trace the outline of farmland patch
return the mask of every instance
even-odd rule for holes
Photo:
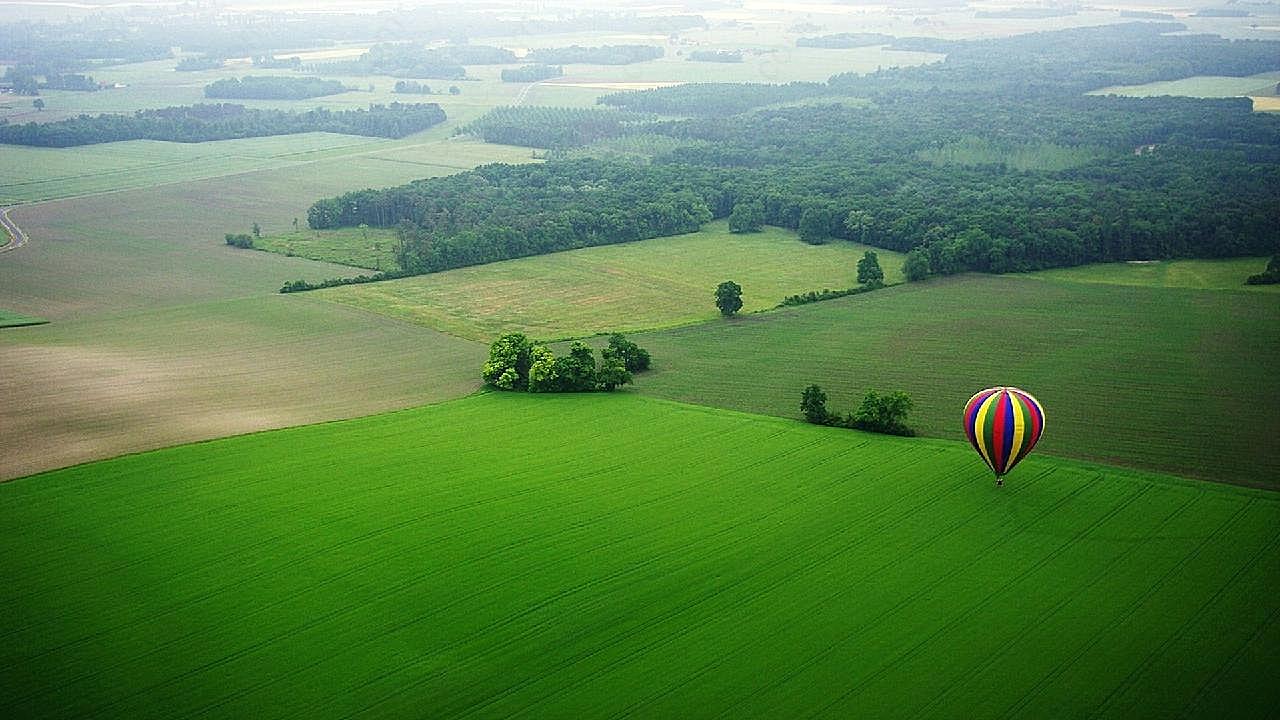
[[[1273,668],[1280,586],[1269,560],[1280,545],[1280,505],[1274,495],[1032,456],[998,490],[977,458],[961,443],[889,438],[620,395],[584,397],[489,394],[407,412],[187,446],[75,468],[0,486],[0,524],[21,530],[0,536],[6,571],[0,619],[0,709],[6,716],[231,717],[409,716],[429,706],[433,716],[544,716],[845,717],[870,712],[928,717],[1084,715],[1101,709],[1121,717],[1267,717],[1280,699],[1273,684],[1256,682]]]
[[[771,227],[758,234],[737,235],[729,233],[725,221],[718,221],[693,234],[530,257],[404,279],[318,291],[320,297],[443,330],[464,337],[487,340],[505,331],[519,331],[547,339],[687,324],[716,317],[712,294],[717,284],[731,278],[743,286],[744,313],[775,307],[785,296],[812,290],[848,288],[856,285],[856,264],[866,247],[841,241],[815,247],[801,243],[793,232]],[[880,257],[889,283],[901,280],[901,255],[882,250]]]

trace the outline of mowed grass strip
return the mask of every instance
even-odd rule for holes
[[[714,290],[721,281],[732,280],[743,286],[743,313],[774,308],[785,296],[813,290],[850,288],[856,285],[856,265],[867,247],[843,241],[817,246],[802,244],[794,232],[776,228],[743,235],[728,233],[726,221],[717,221],[692,234],[529,257],[393,281],[343,287],[317,292],[318,297],[422,324],[466,338],[488,340],[504,332],[518,331],[547,340],[617,331],[676,326],[715,318]],[[901,281],[901,256],[888,251],[877,251],[888,282]]]
[[[1243,290],[1253,292],[1280,292],[1280,285],[1246,285],[1245,281],[1249,276],[1263,272],[1270,258],[1264,257],[1243,257],[1224,259],[1198,259],[1104,263],[1051,270],[1033,273],[1028,276],[1056,281],[1160,287],[1230,290]]]
[[[1031,456],[998,489],[970,449],[952,441],[890,438],[623,395],[602,396],[486,395],[388,415],[216,441],[82,466],[0,485],[3,558],[0,707],[6,716],[101,717],[598,717],[628,714],[646,717],[1087,717],[1267,717],[1280,699],[1276,685],[1257,681],[1273,669],[1280,585],[1272,560],[1280,542],[1280,499],[1274,494]]]
[[[1280,429],[1280,380],[1271,366],[1280,354],[1279,299],[1275,294],[1058,282],[1027,277],[974,275],[903,285],[859,296],[639,336],[634,339],[653,353],[654,370],[636,378],[639,391],[664,398],[797,418],[802,388],[817,382],[829,395],[830,410],[852,411],[866,390],[905,390],[915,403],[910,422],[923,434],[962,440],[960,411],[973,392],[994,385],[1017,385],[1043,402],[1048,419],[1039,450],[1216,480],[1280,487],[1280,458],[1273,452]]]

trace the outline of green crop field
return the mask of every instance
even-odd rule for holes
[[[601,396],[485,395],[395,414],[215,441],[96,463],[0,485],[0,549],[7,569],[0,590],[0,713],[7,717],[599,717],[627,715],[645,717],[1270,717],[1280,699],[1273,677],[1280,653],[1280,584],[1273,560],[1280,547],[1280,499],[1273,493],[1192,482],[1033,455],[998,489],[968,447],[948,441],[891,438],[621,395]]]
[[[1105,95],[1109,94],[1139,97],[1148,97],[1165,95],[1199,97],[1270,96],[1276,95],[1276,88],[1280,80],[1280,71],[1241,77],[1215,76],[1199,76],[1170,81],[1154,82],[1142,85],[1110,87],[1095,91],[1089,94]]]
[[[744,313],[775,307],[785,296],[813,290],[847,288],[856,285],[856,264],[867,247],[842,241],[814,247],[800,242],[793,232],[771,227],[756,234],[729,234],[726,221],[718,221],[693,234],[537,256],[399,280],[319,291],[319,297],[418,323],[464,337],[488,340],[505,331],[518,331],[546,339],[582,336],[614,330],[635,330],[686,324],[717,317],[712,293],[719,282],[733,279],[743,287]],[[888,251],[878,251],[888,282],[901,281],[901,256]]]
[[[292,256],[297,256],[334,263],[375,270],[399,270],[394,253],[398,236],[393,228],[346,227],[329,230],[318,230],[301,229],[277,235],[265,236],[254,240],[254,249]]]
[[[1059,282],[1019,276],[968,276],[903,285],[839,300],[637,336],[654,357],[654,371],[637,378],[638,390],[665,398],[797,418],[801,389],[815,382],[829,393],[831,410],[851,411],[866,390],[905,390],[916,404],[911,423],[926,435],[961,439],[960,410],[973,392],[992,385],[1017,385],[1042,400],[1049,420],[1041,446],[1049,452],[1217,480],[1280,487],[1280,457],[1273,451],[1280,432],[1280,379],[1272,365],[1280,353],[1279,298],[1276,294]]]
[[[1245,285],[1248,276],[1264,272],[1269,258],[1242,258],[1203,260],[1183,260],[1097,264],[1039,272],[1030,276],[1057,281],[1159,287],[1235,290],[1254,292],[1280,292],[1280,285]]]

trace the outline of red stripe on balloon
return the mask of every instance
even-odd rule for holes
[[[993,409],[995,413],[992,429],[991,445],[993,469],[997,475],[1003,475],[1007,458],[1007,452],[1005,436],[1009,421],[1009,399],[1006,392],[1000,397],[996,398]]]

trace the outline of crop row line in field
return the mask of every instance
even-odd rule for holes
[[[824,660],[839,647],[847,643],[861,631],[876,627],[915,600],[931,592],[968,568],[956,565],[948,571],[935,576],[927,583],[871,617],[858,627],[827,643],[825,648],[794,665],[785,673],[771,682],[759,685],[733,705],[727,706],[715,718],[732,717],[737,708],[747,703],[755,696],[772,691],[790,682],[801,674]],[[1018,534],[1053,514],[1092,487],[1092,483],[1082,483],[1077,487],[1061,497],[1027,521],[1006,533],[998,533],[998,539],[991,541],[975,554],[981,557],[996,549],[1003,541],[1004,536]],[[911,554],[955,532],[981,513],[976,510],[960,521],[956,522],[911,549]],[[876,572],[891,566],[901,560],[894,560],[879,568]]]
[[[507,696],[546,679],[553,673],[561,671],[595,656],[636,636],[662,622],[668,621],[711,598],[707,597],[687,607],[670,611],[647,624],[615,637],[610,642],[560,661],[548,671],[515,684],[484,702],[473,706],[459,717],[465,717],[482,711],[487,707]],[[662,634],[653,640],[638,646],[587,675],[576,678],[573,683],[562,684],[525,708],[526,713],[532,711],[537,702],[544,701],[561,693],[583,679],[596,679],[654,649],[678,640],[699,629],[698,625],[690,623],[676,632]],[[785,584],[857,546],[864,544],[868,539],[867,535],[859,534],[854,541],[776,577],[752,592],[752,601],[758,604],[763,598]],[[848,534],[854,526],[850,523],[842,523],[802,548],[798,554],[805,554],[832,543],[840,536]],[[906,469],[923,462],[924,457],[914,457],[904,462],[894,462],[895,466]],[[728,590],[764,575],[763,571],[742,578],[724,590]],[[755,525],[777,513],[773,511],[750,518],[749,522]],[[948,495],[954,488],[945,488],[927,505]],[[762,570],[769,570],[780,565],[790,558],[782,558],[777,564],[761,566]],[[835,500],[844,500],[850,495],[860,494],[854,490]],[[875,515],[887,515],[887,509]]]
[[[1191,552],[1179,562],[1173,564],[1108,623],[1076,652],[1064,658],[1049,672],[1033,685],[1000,716],[1002,720],[1015,717],[1054,681],[1086,654],[1111,634],[1111,630],[1125,622],[1134,615],[1141,606],[1184,568],[1189,561],[1199,556],[1214,538],[1225,533],[1242,519],[1254,501],[1250,499],[1200,541]]]
[[[1139,664],[1134,666],[1130,671],[1096,709],[1095,717],[1099,717],[1121,697],[1125,691],[1131,687],[1141,672],[1151,665],[1154,659],[1164,654],[1166,650],[1182,637],[1193,624],[1202,617],[1213,604],[1226,593],[1227,589],[1235,585],[1246,572],[1256,566],[1260,559],[1264,557],[1273,562],[1276,556],[1274,551],[1280,544],[1280,530],[1272,535],[1268,542],[1261,545],[1231,576],[1226,582],[1221,584],[1212,595],[1205,599],[1195,611],[1180,624],[1178,628],[1157,646],[1152,648]],[[1253,504],[1252,500],[1246,504],[1246,508]]]
[[[1122,552],[1100,567],[1090,569],[1093,578],[1080,587],[1080,592],[1076,594],[1065,593],[1054,603],[1026,622],[1012,635],[1003,639],[995,649],[981,658],[979,662],[968,665],[962,672],[957,673],[958,677],[936,694],[929,702],[918,709],[911,717],[919,718],[942,706],[969,677],[979,676],[988,670],[1018,642],[1034,629],[1044,626],[1052,618],[1082,595],[1092,590],[1106,580],[1110,571],[1132,556],[1140,548],[1146,548],[1149,541],[1159,532],[1203,498],[1203,494],[1192,494],[1144,531],[1141,541],[1132,543]]]
[[[885,674],[896,665],[917,654],[937,638],[977,613],[993,600],[1027,578],[1032,576],[1069,550],[1083,539],[1116,517],[1150,490],[1150,484],[1130,494],[1104,514],[1100,516],[1087,525],[1078,529],[1072,536],[1029,565],[1023,567],[1016,574],[994,589],[988,591],[985,595],[914,644],[882,663],[878,669],[847,688],[836,698],[812,713],[810,717],[822,715]]]
[[[536,485],[518,493],[480,500],[426,513],[377,528],[357,537],[344,539],[340,542],[321,545],[308,554],[296,558],[297,563],[332,553],[340,548],[381,538],[391,533],[422,522],[439,519],[449,515],[474,509],[502,501],[509,501],[514,497],[536,493],[539,489]],[[236,583],[218,586],[202,594],[191,597],[162,610],[160,616],[170,615],[188,608],[194,604],[232,591],[266,577],[275,572],[273,568],[266,567],[253,574],[241,576]],[[88,642],[98,637],[146,622],[154,621],[157,616],[153,614],[145,618],[140,618],[126,625],[107,628],[93,636],[83,637],[72,643],[51,648],[46,653],[64,650],[72,644]],[[175,636],[153,647],[151,651],[138,658],[158,653],[169,647],[188,641],[195,631],[185,635]],[[312,587],[311,590],[364,570],[378,558],[377,554],[364,565],[355,566]],[[250,548],[265,547],[284,537],[287,533],[256,542]],[[151,564],[169,550],[150,557],[139,559],[128,565]],[[431,579],[425,575],[405,582],[403,589]],[[260,612],[286,602],[287,597],[265,606],[261,606],[254,612]],[[624,493],[629,487],[625,485],[611,486],[610,494]],[[329,618],[321,617],[296,630],[304,629],[318,624]],[[194,568],[169,579],[173,581],[182,575],[201,572],[203,568]],[[482,530],[487,526],[477,526],[465,531],[471,535]],[[393,555],[402,550],[387,546],[384,554]],[[636,438],[628,441],[638,447],[644,444],[644,439]],[[564,529],[544,534],[548,538],[562,534]],[[243,554],[243,548],[238,552],[230,553],[222,559],[227,559]],[[598,524],[605,521],[608,515],[601,515],[593,521]],[[69,682],[78,682],[89,679],[92,675],[75,678]],[[353,611],[354,607],[338,608],[335,613]],[[521,473],[521,469],[514,469],[507,474],[512,477]],[[492,552],[496,555],[510,548],[503,547]],[[638,479],[631,484],[641,484],[644,480]],[[617,449],[626,450],[625,443]],[[272,639],[272,641],[284,637],[289,633]],[[147,688],[143,693],[157,688]],[[458,486],[464,485],[464,481],[459,481]],[[496,477],[497,482],[504,477]]]
[[[317,619],[317,622],[307,623],[305,627],[295,628],[288,632],[274,636],[273,641],[275,641],[301,630],[304,630],[308,627],[313,626],[318,623],[331,618],[327,617]],[[406,589],[411,585],[422,583],[432,579],[428,576],[421,577],[418,577],[404,584],[404,587],[398,588],[393,588],[394,593]],[[505,546],[496,550],[492,554],[498,554],[509,549],[510,548]],[[623,490],[615,486],[611,489],[611,493],[615,494]],[[349,607],[341,610],[341,612],[348,612],[357,608],[353,607]],[[638,444],[643,444],[642,438],[632,441]],[[600,517],[595,520],[596,523],[602,522],[605,518]],[[476,532],[476,528],[473,528],[467,532],[472,533]],[[554,535],[560,534],[565,531],[557,531]],[[420,617],[419,620],[426,619],[425,617]],[[362,566],[356,569],[364,569]],[[385,597],[387,593],[381,594]],[[707,462],[712,462],[708,458]],[[613,469],[619,469],[620,466]],[[226,658],[228,660],[235,658]],[[637,482],[643,482],[638,480],[637,480]],[[593,472],[592,474],[598,474]]]
[[[633,566],[604,579],[620,579],[637,571],[657,561],[688,549],[678,544],[674,549],[658,554],[649,554],[645,556],[643,566]],[[478,630],[470,636],[457,641],[444,650],[454,648],[478,638],[493,634],[495,630],[510,624],[517,618],[510,616],[496,623],[492,623]],[[385,694],[380,698],[365,706],[365,710],[375,707],[382,703],[387,702],[421,684],[432,680],[434,676],[420,677],[410,685],[399,684],[394,691]],[[755,516],[721,529],[703,539],[704,543],[738,530],[745,523],[754,523],[777,512],[776,510],[761,516]],[[626,638],[634,636],[653,623],[672,616],[670,612],[654,620],[647,621],[645,625],[613,636],[612,641],[607,645],[614,645]],[[374,682],[407,672],[410,666],[417,665],[428,660],[420,659],[406,666],[402,666],[386,673],[383,677],[372,679],[362,685],[367,686]],[[705,548],[701,557],[710,557],[722,550],[721,546],[716,546],[709,548]],[[746,581],[766,568],[760,568],[749,576],[738,580],[732,585],[736,586]],[[502,647],[507,647],[513,641],[509,640],[498,648],[489,649],[489,653],[500,651]],[[704,597],[697,600],[690,608],[710,599],[710,597]],[[941,499],[949,490],[939,490],[936,499]],[[888,508],[883,508],[873,515],[885,514],[888,512]],[[791,508],[792,515],[801,512],[802,508]],[[583,587],[576,587],[571,592],[576,593],[582,591]],[[472,662],[483,662],[483,657],[477,657]],[[815,547],[821,543],[820,539],[812,543]],[[549,600],[544,600],[539,606],[544,606]],[[538,626],[526,632],[532,632],[542,626]],[[575,658],[581,659],[591,653]],[[521,615],[528,614],[527,610]],[[599,581],[589,584],[595,585]],[[561,593],[567,596],[568,592]]]

